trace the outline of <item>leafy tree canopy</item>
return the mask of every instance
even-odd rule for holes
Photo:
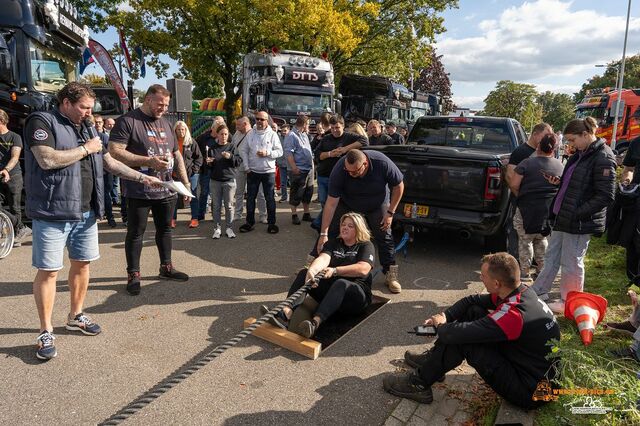
[[[613,89],[616,87],[616,80],[617,74],[621,61],[613,61],[607,64],[603,75],[597,74],[590,78],[582,85],[581,90],[574,95],[574,102],[578,103],[584,98],[588,89],[604,88],[609,87]],[[623,83],[623,88],[640,88],[640,53],[627,57],[625,61],[625,73]]]
[[[541,106],[543,112],[542,117],[542,121],[550,124],[554,130],[562,130],[569,120],[575,118],[575,104],[572,96],[566,94],[547,91],[540,94],[537,99],[537,103]]]
[[[91,0],[73,0],[92,28],[101,30],[110,25],[124,30],[130,46],[140,45],[144,48],[148,67],[154,68],[158,77],[167,75],[167,65],[161,60],[161,55],[167,55],[181,66],[180,77],[191,79],[196,88],[213,90],[223,85],[230,109],[241,92],[241,68],[243,55],[276,45],[282,49],[304,50],[316,55],[327,52],[334,65],[337,82],[342,73],[376,74],[388,76],[400,81],[408,79],[411,62],[416,70],[428,64],[430,45],[438,34],[444,31],[443,20],[438,14],[447,8],[457,6],[457,0],[276,0],[268,2],[253,0],[129,0],[127,9],[122,7],[123,1]]]

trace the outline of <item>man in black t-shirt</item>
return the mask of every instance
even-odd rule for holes
[[[393,140],[393,144],[397,145],[401,145],[405,144],[405,139],[402,135],[397,132],[397,127],[395,123],[390,121],[385,124],[385,129],[388,136]]]
[[[171,93],[161,85],[152,85],[148,89],[142,106],[118,118],[109,136],[109,151],[115,158],[147,175],[155,176],[163,181],[171,181],[173,171],[186,188],[190,190],[190,181],[170,123],[162,117],[168,107]],[[137,182],[126,181],[122,188],[127,201],[128,218],[125,245],[128,278],[127,291],[132,295],[138,295],[140,291],[140,259],[145,231],[150,210],[152,211],[156,232],[156,243],[160,258],[160,278],[178,281],[188,281],[188,275],[175,269],[171,261],[172,241],[172,233],[171,222],[177,199],[176,194],[165,187],[150,187]],[[185,196],[185,203],[190,199]]]
[[[363,151],[353,149],[337,162],[329,179],[329,192],[322,219],[321,232],[315,249],[311,254],[320,253],[325,242],[339,234],[339,221],[343,214],[349,212],[360,213],[365,218],[378,247],[381,265],[386,276],[385,283],[392,293],[401,293],[401,286],[398,280],[398,267],[395,263],[395,249],[391,229],[392,220],[404,190],[403,175],[395,164],[381,152],[372,150]]]
[[[23,187],[23,182],[22,173],[19,161],[20,154],[23,146],[21,137],[7,128],[10,119],[4,110],[0,110],[0,201],[4,206],[16,219],[16,230],[15,228],[16,239],[14,243],[14,248],[21,245],[20,240],[31,233],[30,229],[23,224],[21,218],[21,198]]]
[[[335,115],[329,119],[330,131],[320,141],[314,149],[314,154],[317,165],[316,169],[317,175],[317,184],[318,198],[323,208],[327,198],[329,183],[329,177],[333,168],[338,161],[340,157],[352,149],[359,148],[368,145],[367,139],[363,136],[344,131],[345,124],[343,116]],[[319,231],[322,218],[322,210],[314,220],[311,227]]]
[[[626,247],[626,262],[627,276],[630,282],[640,285],[640,234],[638,234],[640,227],[640,197],[636,198],[636,205],[635,209],[636,215],[636,225],[632,228],[637,231],[633,233],[633,237]],[[629,189],[634,185],[640,185],[640,138],[640,137],[631,141],[622,163],[623,167],[623,171],[621,175],[621,184]],[[640,192],[640,186],[635,191],[636,193]]]
[[[532,132],[526,143],[522,144],[512,151],[507,168],[505,178],[510,187],[515,172],[515,168],[520,162],[534,154],[542,138],[548,134],[554,134],[550,125],[546,123],[539,123],[533,127]],[[512,193],[510,201],[505,224],[505,230],[507,234],[507,251],[517,259],[519,258],[518,247],[518,237],[513,227],[513,217],[515,213],[515,198]]]

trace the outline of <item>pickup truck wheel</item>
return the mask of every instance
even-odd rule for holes
[[[498,233],[484,237],[484,246],[487,251],[493,253],[505,251],[507,250],[507,234],[503,227]]]

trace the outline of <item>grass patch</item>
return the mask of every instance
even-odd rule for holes
[[[640,397],[640,381],[636,375],[640,370],[640,365],[630,360],[616,360],[607,353],[608,349],[630,345],[631,339],[604,330],[601,325],[597,326],[592,345],[584,347],[574,322],[558,316],[562,335],[554,350],[560,357],[561,378],[553,386],[565,389],[575,389],[579,388],[613,390],[613,395],[591,395],[593,404],[611,408],[607,414],[572,414],[571,407],[584,407],[588,397],[583,395],[561,395],[557,401],[549,403],[537,410],[535,421],[537,425],[640,425],[640,413],[635,405]],[[631,312],[630,300],[626,294],[625,251],[620,247],[607,245],[604,238],[592,238],[585,262],[585,291],[604,296],[608,301],[608,308],[604,321],[624,321]]]

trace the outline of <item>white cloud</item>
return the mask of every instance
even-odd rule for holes
[[[452,97],[453,101],[457,106],[461,108],[480,109],[484,108],[484,104],[483,99],[484,101],[485,96],[459,96],[453,95]]]
[[[574,75],[598,63],[608,62],[621,56],[625,25],[625,8],[620,7],[618,16],[605,15],[592,10],[572,10],[573,3],[559,0],[537,0],[504,10],[497,19],[479,22],[480,35],[466,38],[443,38],[438,44],[438,52],[444,55],[443,62],[452,79],[461,82],[493,82],[504,79],[519,81],[541,80],[551,77],[566,77]],[[631,17],[629,28],[628,54],[635,54],[640,43],[640,18]]]

